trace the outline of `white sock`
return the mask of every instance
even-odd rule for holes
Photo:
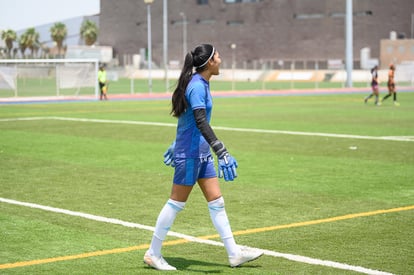
[[[151,255],[157,256],[161,256],[161,252],[162,244],[176,217],[177,213],[184,209],[185,202],[180,202],[170,199],[169,199],[159,214],[156,224],[149,251]]]
[[[240,250],[235,241],[233,235],[227,215],[224,206],[225,206],[223,196],[217,199],[208,203],[209,210],[211,219],[223,242],[229,256],[233,256],[237,255]]]

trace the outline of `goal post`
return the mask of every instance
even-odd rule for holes
[[[95,59],[0,59],[0,98],[9,97],[35,97],[84,96],[99,98],[99,87],[98,80],[99,60]]]

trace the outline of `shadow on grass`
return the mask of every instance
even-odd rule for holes
[[[232,271],[240,270],[244,269],[248,269],[251,271],[256,268],[259,268],[260,266],[254,263],[247,263],[240,267],[231,268],[229,264],[222,264],[204,261],[198,260],[194,260],[178,257],[169,257],[164,259],[171,265],[176,267],[178,271],[183,271],[208,274],[213,273],[227,273],[226,270],[228,269]],[[210,267],[219,268],[219,269],[206,270],[205,271],[206,267]],[[153,269],[146,265],[145,265],[145,269]],[[201,266],[200,270],[196,266]]]

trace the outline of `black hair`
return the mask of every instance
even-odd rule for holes
[[[209,44],[203,44],[198,46],[192,51],[188,53],[185,57],[184,64],[180,76],[178,80],[177,86],[173,93],[172,98],[172,107],[171,114],[175,117],[179,117],[186,110],[187,106],[187,102],[185,97],[185,93],[187,86],[190,81],[192,77],[194,66],[196,72],[200,72],[204,71],[207,67],[208,60],[213,57],[214,52],[214,47]]]

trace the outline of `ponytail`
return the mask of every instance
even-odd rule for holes
[[[173,93],[172,98],[172,108],[171,113],[174,117],[178,117],[184,112],[187,107],[187,102],[185,98],[185,93],[187,86],[191,79],[193,70],[193,58],[192,53],[187,53],[181,73],[178,82],[177,86]]]

